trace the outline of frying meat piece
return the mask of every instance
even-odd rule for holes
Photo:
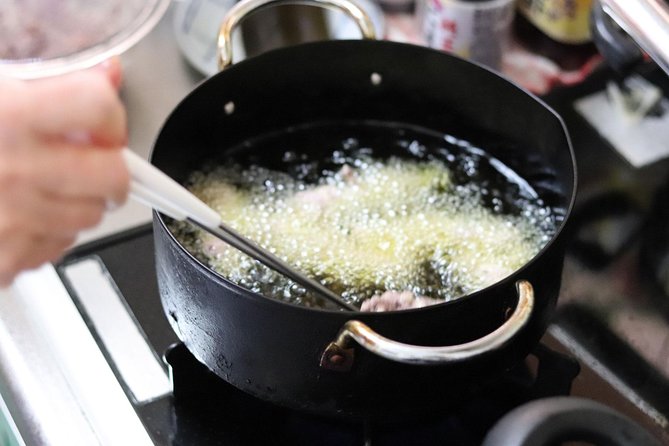
[[[294,197],[295,201],[301,205],[312,206],[320,211],[324,209],[341,195],[341,190],[335,186],[330,184],[326,184],[296,193]],[[344,184],[351,184],[355,183],[357,173],[353,168],[346,164],[337,172],[336,177],[341,178],[344,182]]]
[[[323,185],[317,187],[296,193],[294,197],[296,202],[302,205],[312,206],[320,210],[324,209],[331,202],[338,197],[339,193],[338,189],[332,185]]]
[[[392,291],[386,291],[380,295],[376,295],[362,303],[361,307],[361,311],[378,312],[391,311],[425,307],[443,302],[444,301],[424,296],[416,296],[413,292],[407,291]]]
[[[208,233],[203,233],[201,238],[202,242],[202,251],[213,258],[220,258],[220,257],[228,254],[231,248],[232,247],[222,240]]]

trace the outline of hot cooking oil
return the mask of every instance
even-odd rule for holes
[[[303,272],[315,278],[356,305],[369,298],[389,290],[404,291],[441,300],[455,299],[501,280],[528,262],[552,237],[556,229],[555,215],[530,185],[510,168],[469,142],[452,136],[444,136],[437,146],[413,137],[397,139],[391,156],[385,146],[372,147],[351,136],[341,139],[317,159],[293,150],[281,150],[281,169],[256,164],[246,166],[229,162],[205,167],[190,177],[189,189],[222,215],[223,221]],[[209,235],[182,223],[173,223],[172,228],[181,242],[200,259],[229,280],[258,293],[306,306],[323,306],[322,302],[291,281]]]

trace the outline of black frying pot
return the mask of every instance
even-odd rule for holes
[[[316,150],[337,144],[318,126],[360,129],[361,134],[391,133],[397,128],[421,129],[430,134],[453,134],[484,142],[489,151],[529,181],[546,202],[563,215],[558,232],[537,256],[509,277],[485,289],[454,301],[420,309],[381,313],[369,313],[311,309],[266,298],[231,283],[195,259],[173,238],[162,215],[154,214],[157,273],[162,304],[173,328],[194,356],[224,380],[253,395],[286,406],[328,414],[360,416],[386,416],[437,404],[443,406],[466,396],[472,388],[490,381],[524,358],[546,330],[559,290],[564,250],[563,227],[575,199],[575,161],[565,127],[557,115],[537,99],[488,69],[438,51],[399,43],[365,40],[310,43],[270,52],[242,62],[208,79],[179,104],[162,129],[152,155],[152,163],[180,182],[205,161],[233,152],[256,151],[248,158],[271,162],[284,150],[281,140],[300,141]],[[354,17],[359,12],[354,5],[339,1]],[[237,17],[222,26],[230,32]],[[246,0],[230,12],[249,7]],[[252,0],[256,5],[271,3],[266,0]]]

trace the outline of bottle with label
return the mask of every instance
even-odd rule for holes
[[[518,0],[517,7],[518,12],[514,26],[515,35],[518,41],[529,50],[542,55],[554,61],[564,70],[575,70],[579,68],[597,52],[592,40],[590,29],[590,13],[592,6],[592,0]]]
[[[419,18],[423,38],[428,46],[455,54],[495,69],[500,69],[503,55],[507,48],[515,10],[515,0],[423,0],[420,3]]]

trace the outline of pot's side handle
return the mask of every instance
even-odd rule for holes
[[[516,283],[518,298],[517,306],[509,318],[498,328],[492,332],[478,339],[463,344],[437,347],[407,344],[392,340],[380,335],[365,324],[356,320],[351,320],[345,323],[338,335],[336,340],[328,345],[321,357],[321,367],[334,370],[343,371],[349,370],[352,365],[354,350],[352,345],[354,341],[364,348],[378,355],[391,360],[404,363],[429,365],[444,364],[462,361],[476,357],[499,348],[519,332],[530,318],[534,305],[534,293],[532,285],[528,281],[522,280]]]
[[[232,64],[232,32],[247,16],[253,12],[270,6],[287,5],[304,5],[317,6],[342,11],[352,18],[357,24],[361,31],[363,38],[373,40],[376,38],[376,34],[373,23],[368,15],[355,1],[349,0],[242,0],[234,5],[225,16],[220,27],[218,38],[218,62],[219,70],[223,70]]]

